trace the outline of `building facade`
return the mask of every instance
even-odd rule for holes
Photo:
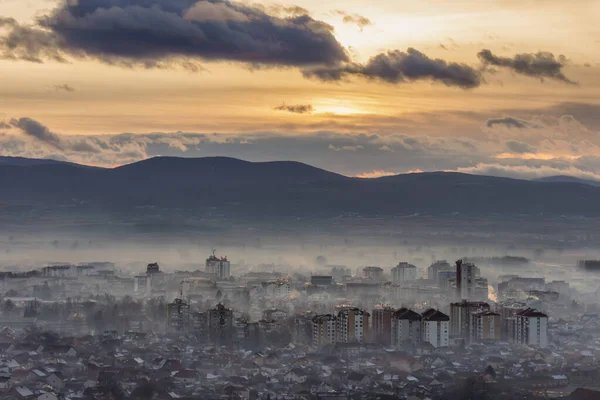
[[[397,266],[392,269],[392,283],[405,283],[414,282],[417,278],[417,268],[413,265],[406,262],[400,262]]]
[[[350,343],[354,342],[363,343],[368,341],[369,337],[369,322],[370,314],[363,310],[356,308],[344,308],[338,312],[336,323],[336,342],[345,343]]]
[[[231,276],[231,267],[230,263],[226,257],[216,257],[214,252],[210,257],[206,259],[205,272],[214,276],[218,279],[229,279]]]
[[[423,343],[429,343],[436,348],[449,346],[450,318],[449,316],[435,309],[429,309],[422,314],[421,338]]]
[[[514,342],[521,343],[530,346],[545,348],[548,344],[548,315],[533,309],[529,308],[528,309],[518,312],[515,317],[515,333]]]
[[[394,316],[394,326],[392,331],[393,335],[393,344],[398,347],[402,347],[408,343],[415,345],[421,342],[422,338],[421,330],[422,326],[422,316],[418,313],[412,310],[406,308],[402,308],[397,310]]]

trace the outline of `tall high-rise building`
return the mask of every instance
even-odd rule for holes
[[[230,263],[226,257],[216,257],[214,253],[206,260],[205,271],[208,274],[214,275],[217,279],[229,279],[231,275],[231,270]]]
[[[329,314],[323,315],[317,315],[312,318],[312,345],[316,347],[321,347],[332,344],[335,344],[336,340],[336,316]]]
[[[393,307],[386,305],[377,305],[372,312],[372,340],[376,343],[388,346],[392,344],[392,326],[394,322],[395,309]]]
[[[487,311],[480,311],[478,312],[472,312],[470,320],[470,340],[485,341],[498,341],[502,339],[502,319],[500,314],[498,313]]]
[[[528,309],[518,312],[515,317],[515,329],[514,340],[515,342],[542,348],[547,347],[548,343],[548,315],[533,309],[529,308]]]
[[[369,320],[370,314],[367,312],[358,308],[351,307],[341,309],[338,313],[336,323],[336,342],[347,343],[356,342],[363,343],[368,341],[369,335]]]
[[[393,333],[393,344],[401,348],[405,343],[417,344],[421,342],[422,338],[421,330],[422,326],[422,316],[418,313],[412,310],[406,308],[402,308],[397,310],[394,316],[394,323],[392,331]]]
[[[233,338],[234,330],[233,325],[234,319],[232,310],[219,303],[216,307],[208,311],[208,321],[209,335],[212,342],[218,345],[226,345],[230,344]]]
[[[447,347],[449,344],[449,332],[450,318],[446,314],[434,309],[429,309],[422,314],[422,319],[421,334],[422,342],[429,343],[435,348],[442,347]]]
[[[471,318],[474,312],[490,311],[490,305],[485,302],[471,302],[464,300],[460,302],[450,304],[450,335],[454,337],[459,337],[467,340],[471,340]]]
[[[461,259],[456,262],[456,282],[457,296],[459,300],[474,300],[474,290],[476,286],[475,278],[479,277],[479,268],[473,264],[464,262]]]
[[[207,332],[207,314],[203,312],[194,312],[190,314],[190,323],[192,332],[197,338],[201,340],[206,340],[208,337]]]
[[[406,262],[400,262],[396,267],[392,268],[391,273],[392,271],[392,283],[407,283],[415,281],[417,277],[417,268],[413,265]]]
[[[189,325],[189,305],[180,298],[176,298],[173,302],[167,305],[167,323],[169,330],[181,332],[187,329]]]
[[[294,343],[301,344],[311,344],[313,336],[313,319],[314,315],[310,312],[306,312],[297,315],[294,319],[294,324],[293,339]]]
[[[455,270],[446,260],[440,260],[442,261],[437,261],[431,265],[428,269],[428,279],[435,282],[437,284],[439,284],[440,277],[439,274],[442,273],[452,273],[455,275]],[[456,276],[451,276],[453,278]]]

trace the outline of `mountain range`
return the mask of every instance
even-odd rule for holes
[[[335,218],[341,215],[382,216],[398,216],[418,213],[435,216],[460,214],[477,217],[505,215],[560,216],[600,216],[600,189],[597,182],[589,182],[567,177],[546,178],[535,181],[445,172],[403,174],[372,179],[352,178],[296,162],[250,162],[226,157],[188,158],[157,157],[115,168],[98,168],[51,160],[0,157],[0,214],[9,214],[19,210],[40,210],[75,213],[109,212],[115,215],[149,212],[139,210],[177,210],[184,215],[194,216],[219,215],[228,218],[255,218],[264,220],[274,217]]]

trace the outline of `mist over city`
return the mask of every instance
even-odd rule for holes
[[[330,0],[0,0],[0,400],[600,400],[600,7],[598,0],[452,0]]]

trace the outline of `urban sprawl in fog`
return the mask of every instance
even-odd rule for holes
[[[600,392],[582,387],[595,387],[600,376],[600,317],[598,304],[600,290],[583,294],[564,280],[550,280],[537,276],[501,275],[492,283],[486,277],[486,267],[476,265],[485,259],[442,260],[418,267],[406,261],[393,266],[367,265],[355,268],[328,264],[326,257],[317,257],[313,273],[272,265],[252,266],[236,264],[214,251],[197,270],[165,272],[156,261],[134,275],[121,272],[116,264],[105,262],[45,266],[27,272],[1,272],[2,292],[0,346],[0,390],[4,399],[368,399],[507,399],[544,398],[599,399]],[[600,262],[584,259],[575,267],[593,274]],[[505,256],[494,261],[519,265],[530,262],[525,258]]]

